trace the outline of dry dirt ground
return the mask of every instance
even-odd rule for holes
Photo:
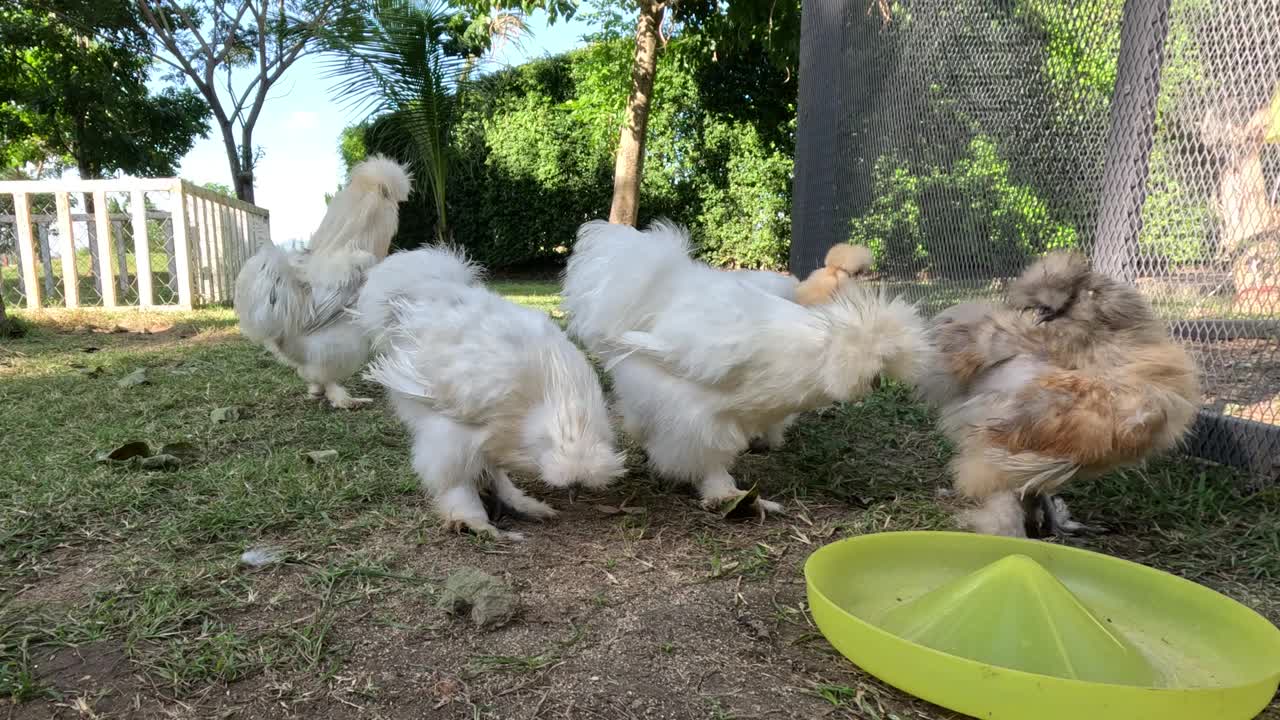
[[[780,452],[744,455],[735,470],[738,479],[787,504],[789,517],[734,523],[701,510],[688,490],[653,480],[633,447],[629,477],[607,492],[569,496],[529,488],[563,512],[554,523],[512,522],[529,537],[524,543],[494,543],[440,529],[407,464],[407,441],[381,401],[357,412],[332,411],[308,400],[298,380],[239,338],[228,311],[122,321],[119,328],[77,315],[41,322],[27,338],[0,346],[0,498],[0,718],[708,718],[958,718],[884,686],[835,653],[810,622],[801,567],[808,553],[833,540],[872,531],[952,528],[952,507],[939,497],[950,449],[933,431],[931,418],[899,388],[886,388],[863,402],[806,416]],[[1075,544],[1133,559],[1206,584],[1280,621],[1280,495],[1273,489],[1253,492],[1231,471],[1177,457],[1077,488],[1068,496],[1075,514],[1112,531]],[[463,567],[479,568],[505,581],[519,595],[518,613],[501,628],[480,630],[436,607],[447,576]],[[191,443],[195,452],[175,471],[97,464],[95,454],[133,440]],[[555,312],[554,287],[513,283],[503,288],[517,300]],[[257,545],[278,549],[283,561],[254,570],[239,563],[240,553]],[[316,465],[305,458],[313,450],[337,450],[337,461]],[[118,381],[145,367],[147,384],[121,387]],[[237,407],[239,418],[214,423],[212,410]],[[1276,704],[1262,717],[1280,718]]]

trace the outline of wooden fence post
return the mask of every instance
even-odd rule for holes
[[[24,192],[14,193],[17,243],[19,248],[20,268],[24,282],[27,308],[34,309],[41,307],[40,289],[35,271],[37,259],[33,243],[29,198],[28,194]]]
[[[115,279],[112,264],[112,229],[104,190],[92,191],[94,206],[94,221],[95,231],[93,239],[97,244],[98,269],[101,299],[104,308],[114,308],[116,304],[116,294]]]
[[[178,295],[178,305],[184,309],[191,309],[193,305],[193,293],[191,273],[190,245],[187,233],[187,222],[185,181],[177,180],[171,191],[171,222],[173,237],[173,255],[176,267],[176,277],[174,278]]]
[[[130,203],[135,261],[135,276],[137,280],[139,307],[148,307],[153,305],[153,284],[150,251],[145,202],[145,192],[141,190],[132,190],[130,197]]]
[[[68,192],[60,190],[55,192],[58,231],[60,238],[60,246],[64,302],[66,308],[77,308],[79,304],[79,279],[76,260],[76,253],[71,218]]]

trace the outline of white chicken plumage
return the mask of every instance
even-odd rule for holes
[[[511,303],[478,284],[476,269],[457,252],[438,247],[394,254],[371,271],[356,308],[356,318],[374,340],[376,356],[365,375],[387,388],[397,415],[412,431],[412,464],[448,526],[517,539],[519,534],[499,532],[487,515],[479,490],[488,489],[497,500],[523,515],[541,519],[555,517],[556,510],[516,488],[508,473],[537,474],[549,487],[603,487],[624,471],[624,458],[615,450],[613,430],[599,380],[585,356],[544,313]]]
[[[800,283],[796,277],[775,272],[760,270],[735,270],[733,276],[763,291],[793,302],[797,300],[797,293]],[[784,444],[787,430],[798,420],[798,414],[792,414],[767,429],[763,435],[751,439],[749,446],[753,451],[771,451],[780,449]]]
[[[369,342],[347,313],[359,294],[367,271],[385,257],[398,226],[398,205],[408,197],[412,185],[404,167],[384,157],[374,156],[353,168],[349,183],[331,201],[323,219],[304,251],[288,251],[268,243],[246,262],[237,278],[234,303],[243,336],[271,351],[284,364],[293,368],[306,383],[311,397],[325,397],[334,407],[351,408],[369,402],[367,398],[352,398],[341,383],[363,367],[369,356]]]
[[[909,382],[917,375],[917,360],[924,347],[922,322],[910,304],[850,283],[828,304],[808,308],[761,288],[759,284],[690,259],[687,232],[662,221],[645,232],[597,221],[582,226],[566,272],[563,296],[571,333],[606,363],[626,431],[643,444],[657,472],[695,484],[705,506],[712,507],[742,496],[728,468],[753,437],[766,435],[793,414],[865,395],[881,373]],[[782,506],[766,501],[759,504],[762,510],[780,510]]]

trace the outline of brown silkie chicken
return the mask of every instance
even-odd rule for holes
[[[830,247],[824,261],[824,266],[812,272],[795,290],[795,302],[808,306],[830,302],[835,292],[844,281],[865,275],[871,268],[873,257],[869,249],[865,247],[843,243]]]
[[[1016,536],[1062,535],[1091,529],[1070,520],[1065,504],[1053,493],[1069,480],[1092,477],[1176,446],[1193,421],[1202,398],[1198,372],[1188,354],[1172,340],[1146,300],[1132,287],[1092,271],[1085,256],[1059,251],[1039,259],[1012,284],[1005,307],[976,302],[957,305],[936,316],[929,331],[935,356],[919,389],[941,412],[943,430],[958,446],[952,466],[956,491],[979,507],[968,513],[967,524],[980,533]]]

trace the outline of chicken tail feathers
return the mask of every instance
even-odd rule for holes
[[[440,291],[440,285],[470,286],[480,282],[482,269],[470,261],[460,249],[440,246],[395,253],[369,271],[355,309],[356,321],[368,336],[378,344],[377,337],[386,331],[394,328],[403,308],[409,303],[429,300]]]
[[[309,300],[307,287],[299,277],[292,263],[292,254],[269,242],[247,261],[237,277],[234,300],[234,308],[240,322],[241,334],[256,343],[265,344],[286,336],[298,335],[306,321]]]
[[[840,289],[831,303],[813,308],[817,315],[826,325],[827,338],[822,365],[822,377],[828,395],[835,398],[849,398],[866,391],[878,375],[883,374],[897,380],[914,384],[921,373],[923,354],[926,348],[924,324],[913,306],[901,298],[890,298],[885,292],[854,284],[848,284]]]
[[[411,190],[411,181],[405,166],[381,155],[374,155],[353,168],[348,183],[330,201],[324,217],[312,237],[309,249],[320,254],[345,250],[363,250],[380,259],[386,256],[392,238],[398,227],[398,206],[408,198]]]
[[[364,374],[365,379],[375,382],[394,392],[428,401],[432,399],[431,383],[419,373],[412,363],[412,352],[400,346],[381,355],[369,364]]]
[[[655,284],[681,267],[690,264],[688,234],[683,228],[665,221],[656,221],[644,232],[625,225],[594,221],[585,224],[579,229],[576,243],[565,273],[563,289],[563,306],[569,317],[568,332],[595,350],[607,338],[615,338],[639,324],[638,319],[653,311],[654,306],[665,299]]]

